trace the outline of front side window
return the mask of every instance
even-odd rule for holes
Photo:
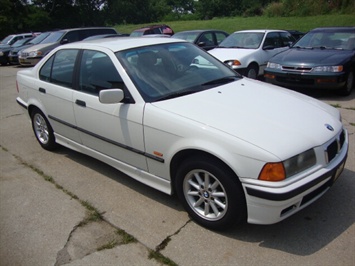
[[[104,53],[98,51],[90,50],[86,50],[83,52],[82,59],[80,64],[79,83],[79,88],[81,91],[95,95],[99,94],[100,90],[107,89],[117,88],[124,89],[125,87],[123,82],[115,66],[108,55]]]
[[[205,33],[203,34],[202,34],[198,41],[198,43],[203,42],[206,46],[210,46],[214,45],[213,36],[213,34],[211,33]]]
[[[263,47],[266,48],[270,47],[277,48],[282,47],[280,39],[279,34],[278,32],[271,32],[267,34]]]
[[[42,67],[39,74],[41,80],[42,80],[69,88],[73,88],[73,77],[75,61],[78,54],[78,50],[67,49],[69,50],[61,50],[54,54]]]

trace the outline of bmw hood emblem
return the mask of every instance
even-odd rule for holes
[[[325,126],[328,130],[333,131],[334,131],[334,129],[331,125],[327,124],[325,124]]]

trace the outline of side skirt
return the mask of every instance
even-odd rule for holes
[[[98,152],[64,137],[55,133],[56,142],[61,145],[73,150],[84,154],[101,161],[111,166],[133,178],[138,181],[162,192],[171,195],[172,193],[171,182],[160,177],[151,174],[147,172],[130,165],[114,159],[108,156]]]

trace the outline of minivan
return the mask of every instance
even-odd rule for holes
[[[18,57],[20,65],[29,66],[33,66],[37,64],[41,59],[53,49],[60,45],[73,42],[80,41],[88,37],[101,34],[117,34],[116,30],[112,28],[106,27],[93,27],[89,28],[79,28],[60,30],[52,32],[42,43],[35,45],[21,51],[20,52]]]

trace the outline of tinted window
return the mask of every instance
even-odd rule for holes
[[[70,88],[72,88],[72,82],[73,78],[74,68],[76,57],[78,53],[78,50],[71,50],[63,50],[59,51],[49,59],[41,69],[40,72],[40,79],[59,85]]]
[[[63,40],[67,40],[67,42],[72,43],[70,42],[75,42],[80,40],[79,35],[79,31],[69,31],[63,38]]]
[[[220,44],[227,36],[225,34],[218,32],[217,31],[216,36],[217,44]]]
[[[271,32],[267,34],[263,47],[270,46],[271,46],[275,48],[282,47],[280,37],[278,32]]]
[[[210,32],[208,33],[203,33],[200,37],[197,43],[203,42],[206,46],[210,46],[214,45],[213,36],[214,35]]]
[[[292,38],[292,35],[286,32],[281,32],[280,34],[282,42],[282,44],[281,42],[282,47],[290,46],[295,40],[293,36]]]
[[[122,80],[109,56],[101,52],[89,50],[83,52],[80,70],[79,81],[79,87],[81,91],[96,95],[98,95],[100,90],[104,89],[119,88],[124,89],[124,85]]]

